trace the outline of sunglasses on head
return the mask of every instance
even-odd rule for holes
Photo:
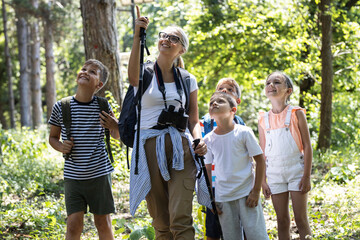
[[[184,45],[180,38],[181,37],[179,37],[175,35],[170,35],[164,32],[160,32],[159,35],[159,39],[168,39],[171,43],[176,44],[179,42],[183,45]]]

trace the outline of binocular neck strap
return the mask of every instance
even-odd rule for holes
[[[155,66],[154,68],[157,81],[159,90],[162,93],[165,107],[166,110],[167,108],[166,95],[166,91],[163,79],[161,70],[157,63],[158,62],[155,62]],[[177,90],[177,92],[180,98],[180,103],[182,108],[183,108],[183,104],[181,100],[182,99],[183,91],[180,81],[179,77],[176,70],[174,66],[171,68],[173,69],[174,79]]]

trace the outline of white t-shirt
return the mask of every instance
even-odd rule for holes
[[[255,175],[253,168],[253,161],[252,157],[262,154],[262,151],[252,130],[248,127],[237,124],[235,124],[234,130],[224,135],[218,135],[213,131],[206,135],[204,139],[208,150],[205,156],[205,163],[210,164],[214,163],[216,165],[215,172],[216,177],[215,182],[215,197],[217,202],[226,202],[236,200],[248,196],[253,186]]]
[[[157,121],[160,114],[165,107],[162,93],[160,92],[155,73],[149,86],[142,96],[141,123],[140,123],[141,129],[149,129],[157,125]],[[164,83],[166,91],[166,98],[167,106],[171,105],[175,105],[175,111],[178,111],[180,107],[180,103],[174,99],[179,100],[179,95],[177,91],[175,82],[171,83]],[[198,89],[197,83],[195,77],[190,73],[190,93]],[[183,106],[185,109],[186,99],[185,92],[184,91],[181,101],[183,102]],[[138,89],[136,86],[134,89],[134,93],[135,95]]]

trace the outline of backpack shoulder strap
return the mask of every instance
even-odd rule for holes
[[[148,60],[145,64],[145,68],[143,81],[143,93],[145,92],[150,84],[154,74],[154,63],[149,61]]]
[[[108,101],[106,98],[101,97],[97,97],[98,105],[99,103],[100,112],[104,111],[109,114],[110,112]],[[108,154],[110,158],[111,163],[115,162],[114,161],[112,154],[110,142],[110,133],[109,129],[105,128],[105,139],[107,147],[108,153]]]
[[[178,73],[182,84],[184,88],[185,98],[186,96],[186,102],[185,107],[187,114],[189,110],[190,88],[190,73],[186,70],[182,68],[178,67],[177,66]]]
[[[234,120],[236,124],[238,124],[246,126],[245,122],[244,121],[240,116],[236,115],[235,114]]]
[[[70,102],[72,98],[72,96],[68,96],[70,97],[66,97],[62,99],[61,100],[61,106],[63,121],[65,127],[67,139],[70,140],[71,134],[70,127],[71,129],[71,111]]]
[[[108,113],[110,112],[109,109],[108,100],[105,98],[101,97],[97,97],[98,103],[101,111],[106,111],[104,112]]]
[[[72,97],[73,96],[69,96],[62,99],[61,100],[61,107],[63,122],[65,129],[67,141],[71,139],[71,108],[70,104]],[[64,156],[66,160],[68,160],[70,154],[67,154]]]
[[[150,61],[147,61],[144,65],[143,85],[143,90],[142,95],[143,95],[145,91],[146,91],[150,84],[154,74],[154,63]],[[139,96],[139,91],[138,91],[134,99],[134,104],[137,105]]]

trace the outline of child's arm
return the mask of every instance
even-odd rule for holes
[[[72,137],[70,142],[70,140],[66,140],[63,142],[60,141],[60,139],[61,127],[59,127],[54,125],[50,125],[50,129],[49,140],[50,145],[56,150],[64,154],[70,153],[73,146],[74,146],[73,139]]]
[[[115,139],[120,139],[118,124],[118,119],[117,119],[112,111],[111,110],[109,115],[105,111],[101,111],[103,112],[99,114],[100,118],[100,123],[102,127],[107,128],[110,130],[110,135]]]
[[[266,140],[264,130],[261,126],[260,123],[260,119],[258,124],[259,140],[259,144],[264,154],[263,155],[265,160],[265,148]],[[263,177],[262,186],[263,194],[265,198],[269,198],[271,195],[271,191],[267,183],[266,178],[266,166],[264,163],[264,168],[265,168]]]
[[[311,188],[310,175],[311,177],[312,161],[313,155],[311,143],[310,139],[310,135],[305,114],[303,111],[296,111],[296,115],[298,119],[298,123],[302,141],[304,152],[304,174],[299,185],[299,189],[303,192],[301,193],[307,193]]]
[[[253,188],[250,193],[247,199],[246,203],[248,207],[255,207],[257,206],[260,195],[261,187],[265,173],[265,162],[263,154],[261,154],[253,157],[256,163],[255,179],[255,183]]]

